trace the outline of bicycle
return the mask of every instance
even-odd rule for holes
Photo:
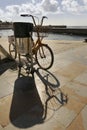
[[[42,41],[45,36],[46,38],[46,35],[41,35],[44,33],[40,31],[43,29],[43,20],[48,17],[44,16],[42,17],[40,25],[37,25],[35,20],[35,16],[26,14],[21,14],[22,17],[30,17],[32,18],[35,30],[36,30],[37,38],[36,42],[33,40],[32,35],[33,34],[30,34],[32,45],[32,49],[31,51],[33,52],[31,52],[33,56],[33,58],[39,66],[41,68],[45,70],[46,70],[52,67],[54,61],[54,57],[52,49],[46,44],[43,44]],[[9,51],[11,56],[15,59],[17,58],[17,52],[18,54],[16,44],[14,39],[13,38],[12,36],[13,41],[11,43],[10,40],[8,41],[10,42],[9,47]],[[30,54],[26,54],[27,61],[31,61],[29,60],[30,58]]]

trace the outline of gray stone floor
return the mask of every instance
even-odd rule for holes
[[[81,43],[78,46],[78,43],[74,44],[74,43],[69,44],[55,43],[54,44],[49,43],[53,50],[55,59],[53,67],[50,70],[46,71],[41,69],[36,69],[38,70],[34,73],[34,77],[32,77],[32,75],[27,76],[25,72],[23,71],[24,76],[18,78],[18,70],[13,70],[9,68],[4,71],[0,76],[0,130],[17,130],[21,129],[38,130],[38,129],[43,130],[49,130],[47,129],[54,130],[86,130],[87,128],[87,44]],[[67,98],[67,102],[66,104],[66,100]]]

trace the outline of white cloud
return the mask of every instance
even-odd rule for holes
[[[3,16],[3,11],[4,10],[0,9],[0,16]]]
[[[32,0],[32,3],[35,4],[36,3],[35,0]]]
[[[80,3],[80,0],[62,0],[61,4],[62,6],[63,11],[65,11],[69,13],[74,13],[76,15],[77,13],[77,15],[87,11],[87,0],[83,0],[81,1],[83,4]]]
[[[41,15],[42,13],[42,7],[41,9],[40,4],[33,5],[35,4],[32,3],[27,3],[19,5],[14,5],[6,6],[5,10],[1,10],[0,8],[0,18],[4,20],[7,19],[12,20],[13,17],[20,16],[21,13],[25,13],[37,15]]]
[[[12,14],[10,15],[15,15],[19,14],[20,10],[20,6],[18,5],[13,5],[11,6],[7,6],[6,9],[7,13]]]
[[[49,12],[54,13],[56,13],[61,12],[58,1],[56,0],[43,0],[38,3],[35,3],[35,0],[32,0],[30,4],[30,1],[29,3],[25,3],[20,5],[10,5],[6,7],[4,11],[6,12],[3,18],[6,19],[4,18],[8,19],[12,19],[10,18],[20,15],[22,13],[26,13],[36,15],[45,15],[47,13],[51,13]],[[2,15],[2,12],[1,13]]]
[[[57,0],[43,0],[41,5],[44,11],[47,12],[57,12],[58,10],[59,4]]]
[[[38,15],[42,14],[41,8],[40,8],[39,4],[33,5],[32,3],[28,3],[26,4],[22,4],[20,8],[20,13],[23,12],[31,14],[40,14]]]
[[[84,5],[83,6],[83,11],[86,11],[87,14],[87,0],[83,0]]]
[[[23,3],[19,5],[13,5],[5,6],[7,7],[3,9],[5,10],[0,9],[0,18],[5,19],[12,19],[13,16],[17,16],[21,14],[22,13],[27,13],[35,15],[45,15],[51,13],[49,14],[53,13],[51,14],[57,14],[62,12],[63,13],[67,13],[72,14],[72,13],[76,15],[78,14],[85,13],[86,15],[87,11],[87,0],[31,0],[31,3],[30,1],[26,3]],[[81,4],[82,3],[84,4]]]
[[[78,12],[79,8],[78,9],[79,5],[78,1],[74,0],[62,0],[61,6],[62,4],[63,11],[74,12]]]
[[[83,0],[84,4],[87,4],[87,0]]]

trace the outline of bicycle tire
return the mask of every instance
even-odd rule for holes
[[[14,43],[10,43],[9,46],[9,52],[10,56],[14,59],[16,59],[17,55],[16,45],[15,47]]]
[[[54,56],[52,51],[50,47],[49,46],[45,44],[41,44],[37,50],[36,53],[35,57],[36,56],[37,65],[38,63],[39,67],[45,70],[50,69],[52,67],[54,60]]]

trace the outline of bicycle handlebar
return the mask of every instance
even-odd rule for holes
[[[37,17],[32,15],[26,14],[21,14],[21,16],[26,17],[32,17],[34,24],[35,25],[38,38],[40,38],[39,33],[39,27],[41,27],[43,23],[44,18],[48,18],[45,16],[42,17],[40,26],[37,25],[34,17],[39,18]],[[38,20],[39,20],[39,19],[38,18]]]
[[[33,21],[35,26],[37,26],[35,20],[34,16],[35,18],[36,16],[31,15],[27,14],[22,14],[19,16],[26,17],[32,17]],[[43,23],[43,19],[48,17],[44,16],[43,16],[41,20],[41,27]],[[39,17],[37,17],[37,18],[38,18]]]
[[[32,16],[27,14],[22,14],[19,16],[27,17]]]
[[[25,14],[21,14],[21,16],[26,17],[32,17],[34,24],[36,27],[36,23],[33,15]]]

